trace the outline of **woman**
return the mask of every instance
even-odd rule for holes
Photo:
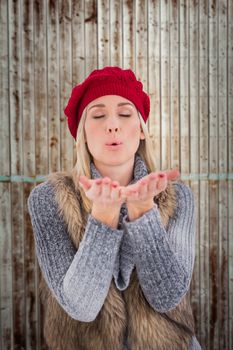
[[[43,276],[40,286],[41,296],[44,307],[44,335],[49,348],[53,350],[140,350],[201,349],[195,337],[193,318],[188,296],[194,261],[194,202],[191,190],[184,184],[175,180],[180,174],[176,171],[156,171],[152,147],[146,125],[150,108],[149,98],[131,70],[124,70],[118,67],[106,67],[94,71],[80,84],[74,88],[65,111],[70,131],[76,141],[77,151],[77,163],[70,173],[66,172],[51,174],[47,181],[33,189],[28,202],[32,223],[38,260]]]

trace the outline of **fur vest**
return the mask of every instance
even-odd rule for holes
[[[144,296],[137,277],[136,269],[134,268],[128,288],[123,291],[119,291],[112,280],[108,294],[101,310],[94,321],[87,323],[72,319],[63,309],[56,300],[42,276],[40,284],[40,294],[43,306],[43,320],[44,336],[50,350],[123,350],[125,342],[130,350],[187,350],[194,332],[194,322],[188,294],[184,297],[176,308],[166,313],[159,313],[150,306]],[[81,196],[71,174],[62,172],[52,174],[49,179],[54,185],[56,199],[59,205],[60,214],[67,224],[69,234],[77,249],[85,231],[85,226],[88,214],[82,206]],[[174,188],[171,181],[166,189],[155,198],[164,226],[168,223],[169,216],[173,216],[176,202]]]

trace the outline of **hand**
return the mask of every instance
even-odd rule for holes
[[[136,183],[123,188],[121,192],[124,194],[127,199],[127,203],[134,201],[143,201],[147,200],[152,199],[161,192],[165,190],[167,186],[169,180],[173,180],[177,178],[180,174],[178,170],[169,170],[171,171],[157,172],[153,172],[146,176],[141,179]]]
[[[121,190],[126,198],[126,200],[128,211],[128,216],[131,221],[139,217],[151,209],[152,209],[155,204],[154,201],[154,197],[166,189],[169,180],[173,180],[177,178],[180,174],[178,170],[169,170],[171,171],[159,172],[153,172],[141,179],[137,183],[128,186]]]
[[[121,195],[121,190],[122,188],[117,181],[114,181],[107,177],[96,179],[89,179],[85,176],[80,176],[79,181],[79,183],[85,192],[86,196],[94,203],[98,203],[102,206],[121,206],[124,200],[123,199]]]
[[[113,181],[108,177],[97,179],[89,179],[85,176],[80,176],[79,181],[80,186],[82,187],[86,195],[93,203],[92,210],[91,214],[98,220],[112,227],[116,228],[118,224],[120,209],[124,199],[121,194],[121,190],[122,188],[117,181]]]

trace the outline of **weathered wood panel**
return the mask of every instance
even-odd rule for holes
[[[97,29],[98,16],[97,9],[97,0],[88,0],[84,2],[85,4],[85,20],[84,18],[85,26],[85,35],[84,39],[85,47],[85,76],[86,76],[91,73],[94,69],[98,68],[98,52]]]
[[[72,16],[72,87],[76,85],[80,82],[85,78],[85,40],[79,40],[85,37],[85,12],[84,14],[85,6],[85,1],[83,0],[77,1],[73,0],[72,3],[72,12],[71,10]],[[73,159],[74,164],[76,160],[76,149],[74,144]]]
[[[59,34],[58,30],[59,26],[59,13],[58,8],[59,2],[51,0],[47,2],[47,10],[46,8],[47,16],[47,57],[48,61],[47,65],[48,73],[48,83],[47,87],[48,91],[48,104],[47,108],[48,112],[48,131],[49,153],[49,172],[59,171],[61,166],[60,160],[61,154],[60,127],[60,121],[58,117],[60,112],[60,105],[59,101],[60,91],[60,84],[58,70],[59,72]]]
[[[147,91],[148,89],[148,74],[147,61],[148,63],[147,54],[147,47],[148,37],[147,32],[148,14],[147,1],[139,0],[135,2],[135,17],[136,21],[135,26],[135,63],[135,73],[138,77],[140,73],[140,79],[143,85]]]
[[[25,287],[25,272],[24,249],[25,245],[24,238],[24,228],[22,211],[23,207],[23,189],[21,183],[13,183],[11,186],[11,206],[13,215],[12,216],[12,278],[13,300],[13,343],[15,349],[26,348],[26,341],[25,332],[26,328],[25,317],[26,310]],[[27,281],[26,286],[30,285],[28,279]]]
[[[165,1],[161,1],[161,5],[160,9],[161,13],[160,27],[161,43],[161,54],[160,58],[161,66],[161,85],[159,89],[161,92],[161,113],[160,118],[161,148],[161,158],[160,169],[166,169],[170,167],[170,86],[169,63],[170,62],[169,55],[169,35],[170,31],[169,18],[169,2],[164,0]]]
[[[99,70],[105,66],[109,65],[110,57],[110,37],[109,30],[110,32],[109,23],[110,7],[109,0],[101,0],[97,2],[98,4],[97,10],[98,12],[98,20],[97,24],[98,30],[98,66]]]
[[[136,47],[135,40],[136,42],[135,28],[136,24],[135,23],[135,9],[136,1],[132,1],[122,0],[122,5],[123,7],[122,12],[123,24],[122,28],[123,46],[123,68],[127,69],[130,68],[134,70],[136,65],[135,60],[135,53]]]
[[[73,86],[82,81],[93,69],[111,65],[117,65],[134,70],[143,83],[151,98],[151,115],[148,125],[156,150],[157,168],[178,167],[184,181],[192,187],[196,206],[196,258],[191,289],[192,304],[196,323],[196,334],[204,350],[232,350],[233,344],[233,114],[233,2],[225,0],[179,0],[142,0],[128,1],[78,0],[8,1],[0,0],[0,96],[1,121],[0,126],[0,336],[0,349],[14,349],[47,350],[42,334],[43,314],[38,295],[38,286],[40,273],[34,249],[33,236],[27,206],[27,198],[34,185],[35,176],[42,176],[54,171],[69,169],[73,166],[75,158],[75,144],[69,133],[63,111]]]
[[[161,135],[160,131],[161,99],[161,94],[160,89],[161,79],[160,48],[161,44],[160,25],[160,1],[149,1],[148,4],[148,68],[148,93],[150,94],[151,102],[150,120],[148,120],[148,124],[150,128],[150,131],[154,146],[156,150],[156,167],[159,169],[161,165]]]
[[[191,1],[188,10],[189,24],[189,68],[190,83],[189,86],[189,108],[190,130],[190,172],[193,174],[198,174],[199,172],[199,116],[199,62],[198,58],[199,52],[199,44],[198,29],[199,14],[196,8],[198,6],[197,2]],[[199,234],[198,230],[196,233],[196,257],[191,288],[192,301],[198,340],[200,336],[199,328],[197,326],[200,322],[200,307],[199,298],[200,282],[199,278],[200,264],[200,239]],[[192,180],[190,184],[195,197],[195,202],[199,204],[200,196],[199,180]],[[200,221],[200,214],[196,207],[196,227],[199,227]]]
[[[190,113],[189,96],[190,77],[189,72],[190,67],[189,56],[189,21],[188,10],[189,2],[186,0],[181,0],[179,4],[179,31],[180,35],[179,58],[179,68],[180,74],[179,79],[180,89],[179,93],[180,105],[180,168],[182,173],[187,174],[190,172],[190,161],[189,163],[190,155],[190,126],[189,111]]]
[[[218,61],[217,59],[218,55],[218,3],[213,0],[209,1],[209,82],[208,80],[209,88],[208,98],[209,110],[209,133],[208,137],[209,141],[209,171],[214,174],[218,174],[218,145],[216,141],[218,138],[218,121],[219,117],[218,112]],[[219,281],[220,273],[218,267],[219,255],[219,251],[218,247],[219,243],[219,218],[218,207],[219,185],[218,181],[214,179],[209,181],[210,217],[209,225],[210,233],[210,250],[209,254],[210,272],[210,300],[209,298],[210,306],[210,348],[217,348],[219,343],[219,303],[218,301],[220,297],[219,292]]]
[[[169,2],[169,17],[170,15],[169,24],[169,28],[170,32],[169,39],[169,56],[170,62],[169,66],[170,82],[169,92],[170,98],[170,116],[171,120],[170,151],[170,166],[172,167],[179,168],[180,162],[179,150],[180,146],[180,141],[179,118],[179,108],[180,104],[179,97],[179,10],[178,6],[173,6],[173,3]],[[155,90],[155,91],[159,91],[159,87]]]
[[[8,47],[9,43],[9,34],[5,32],[9,25],[8,21],[9,21],[7,14],[7,9],[6,5],[2,2],[0,2],[0,32],[6,34],[4,35],[0,35],[0,83],[0,109],[1,113],[0,132],[0,151],[1,149],[0,165],[1,175],[10,175],[10,139],[9,116],[9,105],[8,101],[9,95],[9,83],[8,79],[9,69],[9,51]]]
[[[233,15],[233,2],[228,2],[227,15],[227,21],[228,25],[227,34],[227,41],[228,45],[227,50],[227,112],[227,119],[228,123],[227,128],[227,137],[228,141],[227,148],[228,151],[227,156],[227,169],[229,173],[233,173],[233,82],[233,21],[231,20]],[[228,200],[227,204],[228,208],[228,219],[227,223],[228,227],[228,234],[227,241],[228,249],[227,264],[229,273],[228,278],[228,288],[229,292],[228,307],[228,311],[229,327],[228,331],[229,349],[233,349],[233,282],[233,185],[232,180],[228,179],[228,186],[227,190],[228,194]]]
[[[73,166],[73,152],[74,144],[73,140],[67,131],[67,122],[63,110],[67,100],[68,100],[72,86],[72,45],[71,47],[72,39],[72,33],[71,20],[72,16],[71,9],[71,0],[63,0],[59,2],[59,62],[60,92],[60,119],[61,125],[60,134],[61,140],[60,138],[61,150],[60,156],[61,162],[61,170],[67,170]]]
[[[108,64],[112,66],[122,66],[122,12],[122,0],[118,1],[110,1],[110,18],[109,22],[110,32],[110,55]]]
[[[209,343],[210,339],[209,332],[210,319],[209,306],[209,295],[210,291],[209,274],[210,273],[209,260],[209,184],[208,180],[200,181],[200,198],[198,210],[200,217],[199,227],[198,228],[200,240],[199,253],[199,264],[200,268],[199,273],[200,287],[199,291],[200,309],[199,334],[201,343],[204,349],[209,349]],[[209,122],[208,117],[208,19],[207,15],[208,11],[207,7],[208,1],[204,1],[199,3],[199,73],[198,77],[199,81],[199,106],[198,110],[199,114],[199,153],[199,170],[200,174],[208,174],[209,151],[208,134]]]
[[[1,319],[0,326],[0,342],[1,348],[5,350],[9,350],[13,349],[12,345],[13,333],[14,331],[12,326],[13,322],[13,289],[12,266],[12,249],[11,230],[12,226],[11,195],[11,184],[7,183],[0,183],[0,218],[1,222],[0,229],[0,256],[1,260],[0,269],[0,286],[1,300],[0,304],[1,308],[0,315]],[[25,339],[25,332],[20,333],[20,337]]]
[[[218,123],[218,168],[219,173],[226,174],[227,172],[227,91],[227,0],[219,2],[218,17],[218,36],[219,40],[218,49],[218,116],[219,116]],[[225,179],[219,182],[219,228],[219,262],[218,266],[220,283],[219,312],[219,332],[220,336],[219,343],[219,347],[223,349],[229,349],[229,343],[228,330],[229,328],[229,320],[226,316],[228,312],[228,302],[229,298],[228,281],[228,266],[227,262],[228,258],[228,233],[227,220],[228,216],[227,207],[228,197],[227,184],[227,180]]]
[[[12,329],[13,314],[12,309],[12,271],[11,248],[11,221],[10,184],[0,183],[0,349],[11,349]],[[9,117],[10,113],[9,100],[9,81],[8,77],[9,71],[9,51],[8,47],[9,43],[9,33],[6,34],[6,31],[9,27],[9,19],[7,15],[7,5],[0,1],[0,33],[4,33],[4,35],[0,35],[0,102],[0,172],[2,176],[9,176],[11,164],[10,157],[10,138]],[[23,337],[24,332],[21,332]]]
[[[36,173],[41,175],[48,172],[48,139],[47,132],[48,128],[47,111],[47,99],[48,95],[47,86],[47,78],[46,41],[47,37],[46,32],[47,32],[46,23],[46,4],[45,0],[39,1],[34,1],[33,11],[34,17],[33,16],[34,32],[34,57],[36,58],[34,62],[34,72],[35,80],[34,89],[35,126],[35,132],[36,152],[35,150],[36,158]]]

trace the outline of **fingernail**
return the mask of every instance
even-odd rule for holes
[[[118,185],[116,184],[112,184],[112,187],[116,188]]]
[[[164,178],[165,176],[165,174],[159,174],[160,179],[161,178]]]
[[[110,183],[110,181],[108,180],[103,180],[103,184],[105,185],[109,185]]]

